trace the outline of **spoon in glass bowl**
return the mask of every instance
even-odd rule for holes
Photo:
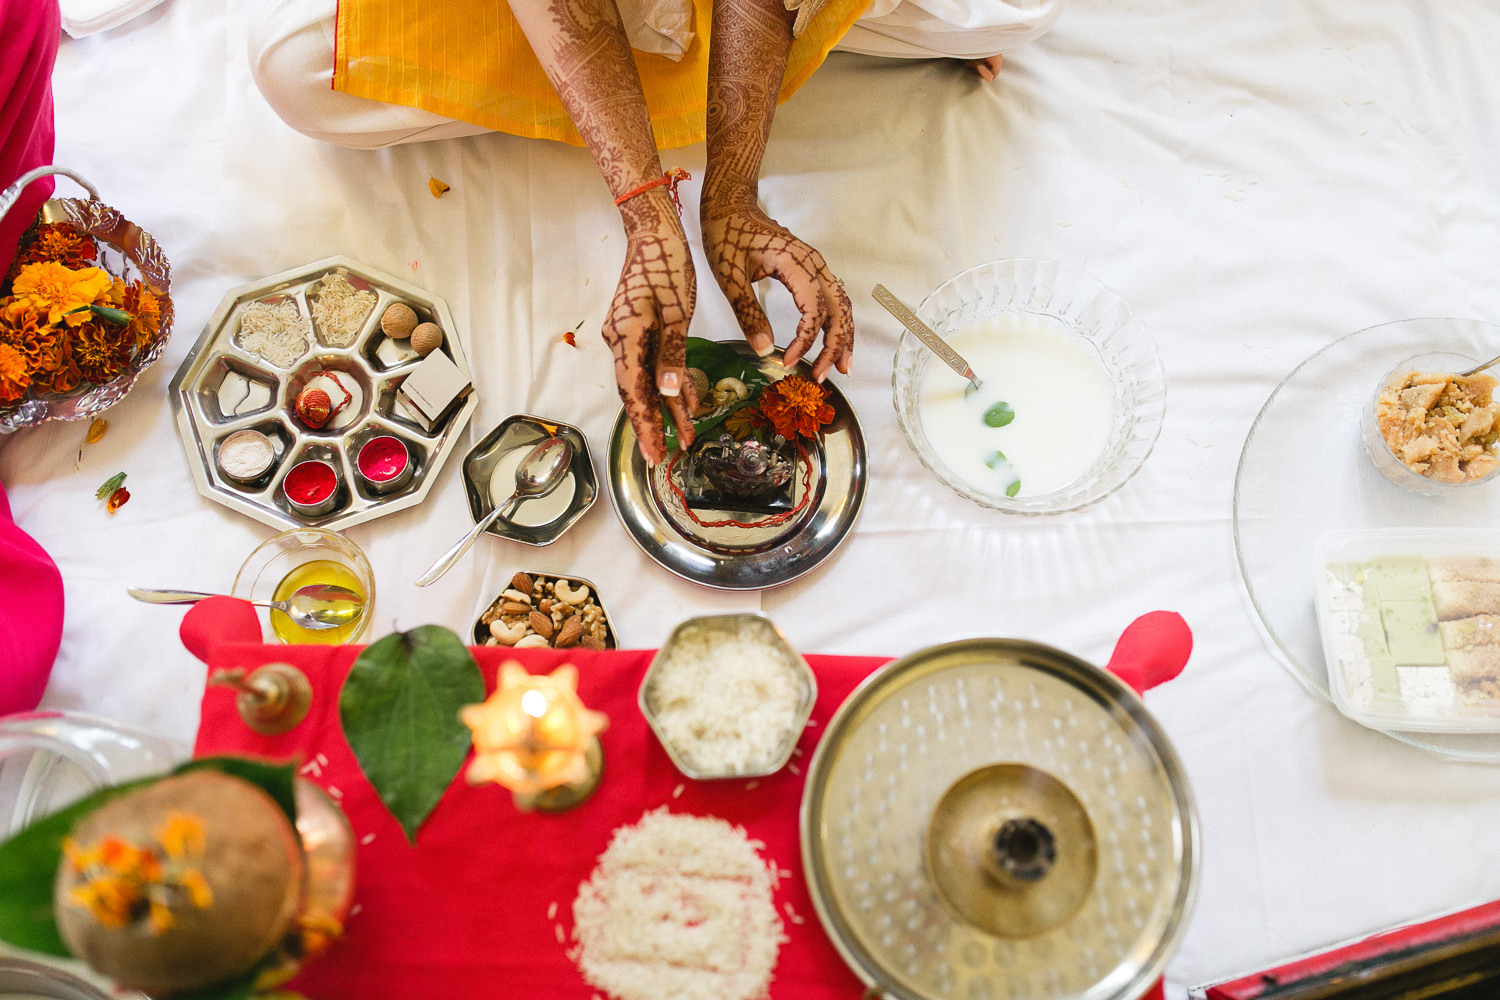
[[[1500,363],[1500,356],[1497,356],[1485,362],[1468,370],[1459,373],[1459,377],[1469,377],[1496,365]]]
[[[356,592],[336,585],[310,584],[297,590],[285,600],[248,600],[251,604],[281,611],[299,628],[314,630],[337,628],[357,621],[364,611],[364,598]],[[127,593],[136,599],[147,603],[168,604],[181,604],[192,603],[217,595],[198,592],[141,588],[128,588]]]
[[[573,446],[563,438],[552,436],[542,440],[519,462],[515,474],[515,492],[504,502],[496,506],[477,522],[470,531],[435,563],[429,570],[416,580],[416,586],[427,586],[439,579],[457,562],[473,543],[497,518],[505,516],[524,500],[544,496],[556,489],[563,481],[571,466]]]

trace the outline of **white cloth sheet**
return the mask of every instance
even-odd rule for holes
[[[1182,612],[1197,638],[1184,676],[1146,696],[1189,771],[1202,824],[1202,876],[1195,911],[1169,971],[1170,994],[1364,932],[1500,897],[1492,840],[1500,822],[1500,767],[1452,762],[1361,728],[1306,692],[1263,644],[1241,592],[1231,538],[1231,495],[1241,444],[1267,394],[1304,358],[1346,333],[1384,321],[1424,315],[1499,317],[1500,180],[1494,140],[1500,133],[1500,11],[1485,2],[1138,0],[1072,5],[1047,37],[1010,55],[993,85],[952,63],[836,55],[777,116],[761,186],[770,213],[820,248],[852,292],[859,336],[852,376],[837,379],[861,418],[871,449],[869,500],[851,538],[826,564],[801,581],[763,593],[719,593],[677,580],[645,557],[624,533],[606,497],[556,545],[538,550],[485,537],[456,569],[427,590],[412,582],[470,523],[457,461],[450,461],[424,505],[348,530],[376,567],[378,631],[438,622],[462,633],[517,568],[571,573],[595,580],[627,646],[654,647],[686,616],[760,607],[806,652],[900,655],[942,640],[989,634],[1043,640],[1101,664],[1129,620],[1156,607]],[[60,563],[68,591],[67,631],[44,705],[95,712],[190,743],[205,671],[176,638],[182,611],[131,602],[129,584],[228,591],[241,559],[272,530],[196,494],[164,395],[168,381],[228,288],[303,263],[343,253],[420,284],[448,301],[476,376],[480,404],[461,449],[515,412],[549,415],[584,428],[599,471],[618,408],[607,350],[596,335],[624,250],[609,194],[584,150],[491,134],[363,152],[315,143],[282,124],[254,89],[245,57],[247,0],[174,2],[115,31],[63,43],[57,71],[58,158],[159,239],[174,261],[177,328],[165,357],[109,415],[110,432],[75,465],[82,424],[49,424],[0,440],[0,472],[19,521]],[[1023,520],[974,507],[938,486],[902,439],[891,403],[888,372],[900,328],[867,294],[878,281],[913,303],[955,271],[1002,256],[1055,259],[1095,274],[1133,303],[1161,345],[1169,386],[1166,425],[1145,467],[1119,494],[1079,513]],[[722,339],[734,332],[729,310],[711,286],[702,288],[693,333]],[[123,469],[133,498],[111,518],[93,496],[100,482]],[[794,323],[788,298],[773,289],[769,306],[783,345]],[[666,158],[702,175],[702,146]],[[429,176],[452,185],[440,200],[428,193]],[[578,350],[558,341],[583,320]],[[695,215],[697,180],[683,190]]]

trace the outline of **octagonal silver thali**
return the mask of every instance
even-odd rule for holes
[[[440,297],[348,257],[336,256],[266,277],[228,291],[170,383],[169,394],[175,422],[197,490],[207,498],[278,529],[313,525],[338,530],[421,503],[478,403],[472,386],[427,429],[397,397],[401,384],[423,359],[406,341],[386,336],[380,325],[386,307],[399,301],[413,308],[419,321],[433,322],[443,331],[442,349],[466,379],[472,378],[448,307]],[[311,324],[313,338],[307,350],[291,364],[281,364],[243,347],[237,336],[243,311],[252,303],[290,301]],[[377,298],[350,344],[334,347],[313,317],[311,297],[320,278],[341,273],[356,288],[373,292]],[[282,490],[282,481],[293,465],[308,458],[332,464],[339,478],[337,504],[325,514],[310,517],[292,507]],[[406,445],[414,473],[400,489],[379,493],[360,478],[355,467],[359,449],[373,437],[391,435]],[[263,432],[271,442],[275,456],[268,471],[246,483],[227,476],[217,461],[218,448],[230,434],[247,428]],[[331,372],[350,395],[350,404],[321,428],[308,427],[296,414],[296,397],[304,385]]]

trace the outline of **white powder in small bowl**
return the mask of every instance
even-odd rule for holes
[[[249,481],[258,478],[270,467],[274,459],[274,448],[267,435],[252,429],[244,429],[229,435],[220,445],[217,459],[220,469],[228,476],[239,481]]]

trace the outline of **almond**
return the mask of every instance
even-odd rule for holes
[[[533,610],[530,605],[512,601],[504,601],[501,606],[501,615],[529,615]]]
[[[604,650],[606,647],[604,640],[589,634],[584,634],[580,640],[580,645],[591,650]]]
[[[554,640],[554,645],[558,648],[564,648],[571,647],[577,644],[584,634],[584,627],[581,617],[575,614],[566,619],[562,624]]]
[[[532,611],[529,615],[528,622],[533,632],[549,640],[553,637],[554,628],[550,617],[538,611]]]
[[[550,598],[542,598],[538,603],[537,607],[542,613],[550,614],[552,610],[553,600]]]
[[[529,594],[532,590],[534,585],[530,576],[524,572],[517,572],[512,579],[511,584],[514,589],[521,592]]]

